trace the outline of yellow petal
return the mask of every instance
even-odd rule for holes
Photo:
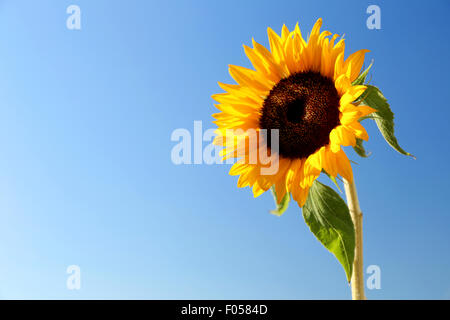
[[[344,61],[344,51],[341,51],[337,56],[335,62],[334,75],[334,79],[337,80],[340,76],[344,75],[347,76],[345,75],[347,74],[343,73]]]
[[[245,86],[257,92],[262,95],[266,95],[270,91],[274,84],[269,81],[269,80],[262,77],[255,71],[243,67],[231,65],[230,64],[229,69],[230,74],[236,82],[243,86]]]
[[[287,171],[286,176],[285,183],[286,181],[286,188],[289,192],[290,191],[293,183],[294,183],[294,179],[298,172],[299,172],[302,165],[302,160],[300,159],[297,159],[293,160],[290,166]],[[298,181],[299,182],[300,178]]]
[[[256,182],[253,186],[253,194],[255,198],[259,196],[263,193],[269,189],[272,184],[270,180],[263,176],[259,176],[256,181]]]
[[[267,60],[264,56],[260,55],[256,50],[244,45],[244,50],[247,56],[251,62],[256,71],[274,83],[278,83],[282,76],[279,74],[278,69],[273,66],[273,62],[271,60]]]
[[[349,129],[342,125],[340,125],[333,129],[330,133],[330,141],[332,145],[353,146],[356,144],[355,136],[354,136],[353,132],[349,130]],[[331,150],[335,153],[336,149],[337,148],[335,148]]]
[[[265,100],[260,97],[260,96],[256,94],[251,90],[245,87],[239,86],[241,85],[226,84],[219,82],[218,83],[218,84],[222,89],[226,91],[236,100],[242,100],[253,103],[257,104],[261,104]]]
[[[347,76],[345,74],[341,74],[335,81],[335,87],[338,92],[339,95],[341,96],[345,94],[351,86],[351,83]]]
[[[313,27],[312,32],[311,30],[310,40],[313,37],[318,37],[320,33],[320,29],[322,25],[323,21],[322,18],[318,18],[316,22]]]
[[[365,54],[365,53],[370,52],[370,50],[362,49],[350,55],[344,63],[343,72],[346,73],[350,81],[354,81],[358,76],[360,72],[362,66],[364,62]]]
[[[282,199],[283,199],[287,192],[285,185],[282,183],[276,183],[275,186],[275,190],[277,198],[277,203],[281,203]]]
[[[329,147],[322,147],[321,149],[322,165],[324,170],[330,175],[334,177],[336,177],[338,172],[335,155],[330,149]]]
[[[282,37],[281,37],[283,45],[285,43],[290,34],[289,29],[285,26],[287,25],[283,24],[282,31]]]
[[[236,162],[232,167],[229,172],[229,174],[233,176],[236,175],[240,175],[245,172],[250,170],[252,169],[249,169],[252,165],[246,163],[242,163]]]
[[[314,181],[320,175],[322,168],[320,164],[320,168],[318,168],[318,164],[316,160],[317,155],[313,157],[310,156],[307,158],[303,167],[303,178],[300,182],[300,186],[303,188],[310,187]],[[317,161],[320,161],[320,157],[319,160]]]
[[[363,117],[375,112],[377,112],[377,110],[368,106],[362,105],[361,105],[357,107],[357,108],[360,114],[360,117]]]
[[[294,30],[294,35],[298,35],[301,42],[304,48],[306,46],[306,42],[303,37],[301,31],[301,30],[298,23],[297,23]]]
[[[360,113],[357,111],[359,110],[348,110],[350,111],[342,112],[342,114],[340,120],[341,124],[346,125],[352,123],[356,121],[360,118]]]
[[[292,191],[293,199],[298,203],[299,207],[303,207],[307,199],[308,194],[309,190],[309,187],[305,188],[301,188],[300,186],[296,186],[294,190]]]
[[[345,153],[343,150],[341,150],[335,154],[336,156],[336,161],[340,175],[350,182],[353,180],[353,175],[351,166],[350,162]]]
[[[365,91],[367,87],[362,85],[355,85],[357,86],[352,86],[349,88],[347,90],[341,97],[340,101],[340,105],[346,105],[354,101]]]
[[[290,75],[289,74],[286,64],[284,54],[284,47],[281,38],[270,28],[267,29],[269,40],[270,48],[275,62],[279,65],[282,72],[282,77],[286,77]]]
[[[365,129],[359,122],[354,122],[345,126],[349,128],[354,132],[354,135],[358,138],[368,141],[369,137],[366,130]]]

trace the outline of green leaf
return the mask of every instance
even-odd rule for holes
[[[363,85],[365,82],[367,75],[373,64],[374,60],[372,60],[369,66],[359,75],[357,79],[355,79],[352,83],[352,85]]]
[[[363,94],[360,100],[365,104],[377,110],[377,111],[366,118],[374,119],[381,133],[389,145],[401,154],[409,156],[416,158],[412,155],[401,148],[394,134],[394,115],[386,99],[381,92],[377,87],[371,85],[367,85],[367,89]]]
[[[370,154],[371,153],[367,154],[363,145],[363,140],[358,138],[356,138],[356,144],[353,148],[358,155],[365,158],[369,156]]]
[[[321,183],[316,180],[313,184],[309,191],[309,195],[303,209],[303,216],[307,224],[312,232],[317,238],[328,250],[334,254],[344,268],[349,282],[352,274],[355,245],[355,235],[354,226],[347,205],[337,193],[331,188]]]
[[[287,192],[279,204],[277,201],[277,197],[276,192],[274,187],[271,187],[271,191],[275,201],[275,203],[277,207],[275,210],[271,210],[270,213],[275,214],[273,215],[281,216],[287,209],[289,205],[290,200],[290,196],[288,192]]]

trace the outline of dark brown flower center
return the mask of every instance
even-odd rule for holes
[[[294,159],[307,157],[329,142],[329,132],[339,124],[339,95],[332,80],[314,72],[303,72],[294,74],[282,80],[274,86],[264,102],[260,119],[260,128],[268,130],[267,141],[269,149],[271,145],[269,129],[279,129],[279,153],[282,157]]]

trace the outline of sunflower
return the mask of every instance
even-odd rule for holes
[[[355,102],[366,89],[366,86],[352,84],[359,75],[367,49],[359,50],[344,60],[345,43],[343,38],[328,31],[320,31],[323,19],[318,19],[306,42],[297,24],[292,32],[283,24],[281,36],[268,27],[269,50],[253,40],[253,48],[244,45],[245,52],[255,70],[229,65],[229,73],[238,84],[224,84],[219,82],[219,86],[226,92],[211,96],[220,104],[215,105],[221,112],[213,115],[217,129],[214,144],[225,147],[221,150],[222,159],[239,158],[230,170],[230,175],[239,175],[238,187],[251,186],[255,198],[273,186],[279,203],[287,193],[291,193],[294,200],[302,207],[307,199],[309,189],[322,171],[333,177],[339,175],[349,181],[353,180],[351,164],[342,148],[344,146],[355,146],[357,138],[368,141],[368,134],[358,120],[377,110]],[[263,130],[278,129],[277,153],[278,169],[276,173],[268,175],[260,173],[265,164],[260,161],[255,162],[249,161],[251,151],[249,145],[250,131],[259,132]],[[275,152],[269,136],[259,142],[257,148],[263,145],[271,152]]]

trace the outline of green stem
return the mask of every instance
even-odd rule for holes
[[[364,289],[363,257],[363,243],[362,224],[363,216],[360,208],[355,184],[354,179],[350,182],[344,179],[344,186],[347,199],[347,202],[355,230],[355,255],[353,265],[353,271],[351,280],[352,300],[366,300]]]

